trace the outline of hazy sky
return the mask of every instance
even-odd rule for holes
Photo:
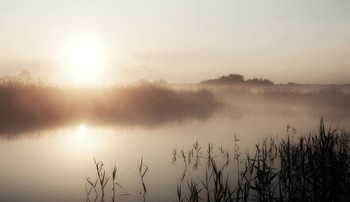
[[[284,83],[291,81],[306,83],[350,83],[350,0],[175,0],[142,0],[137,1],[127,0],[51,0],[0,0],[0,75],[16,74],[25,68],[34,74],[57,80],[72,79],[79,77],[95,76],[107,80],[112,78],[119,81],[131,81],[139,78],[152,79],[166,79],[173,82],[197,82],[201,80],[231,73],[238,73],[250,77],[261,77]],[[96,55],[102,60],[89,75],[82,70],[68,70],[62,58],[82,39],[88,39],[93,51],[81,56],[90,58]]]

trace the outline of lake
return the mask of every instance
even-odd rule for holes
[[[336,106],[331,103],[327,107],[316,107],[311,104],[303,104],[293,101],[288,102],[274,98],[260,100],[249,98],[234,99],[226,95],[226,101],[230,104],[219,109],[204,118],[191,117],[187,119],[163,122],[156,124],[97,124],[84,119],[64,125],[58,125],[42,129],[26,131],[16,130],[2,134],[0,141],[0,201],[34,201],[38,202],[51,201],[55,202],[64,201],[87,201],[86,186],[86,175],[95,180],[97,178],[94,161],[102,161],[108,176],[112,177],[112,166],[117,165],[117,181],[121,186],[116,188],[116,201],[143,201],[142,184],[138,172],[138,165],[143,157],[143,164],[149,167],[144,179],[147,188],[146,201],[177,201],[176,188],[185,166],[180,162],[172,163],[174,147],[177,151],[191,149],[196,140],[205,150],[210,142],[214,144],[214,151],[218,152],[220,145],[233,153],[235,143],[234,138],[236,134],[239,139],[239,150],[242,156],[248,151],[253,149],[258,142],[269,136],[282,138],[286,136],[288,124],[297,130],[296,138],[300,135],[307,135],[318,128],[320,118],[324,117],[327,126],[334,128],[349,129],[350,123],[350,114],[345,111],[349,107]],[[111,201],[112,188],[110,180],[106,187],[105,201]],[[89,201],[94,201],[96,195],[92,192],[89,197]]]

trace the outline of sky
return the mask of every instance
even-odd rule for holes
[[[350,1],[346,0],[173,0],[64,0],[55,1],[41,0],[0,0],[0,75],[15,75],[25,69],[36,76],[55,82],[95,82],[106,81],[127,82],[139,79],[155,80],[162,79],[172,82],[198,82],[202,80],[232,73],[242,74],[247,78],[260,77],[269,79],[277,83],[286,83],[292,81],[300,83],[350,83]]]

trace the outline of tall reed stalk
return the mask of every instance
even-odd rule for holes
[[[209,144],[206,157],[199,158],[200,160],[205,159],[209,162],[204,177],[199,179],[201,183],[197,183],[195,178],[189,177],[188,196],[199,196],[195,199],[202,199],[206,201],[288,201],[350,201],[350,157],[350,134],[343,130],[326,130],[323,119],[321,119],[318,132],[303,136],[296,139],[294,137],[297,133],[295,128],[289,125],[287,128],[286,137],[279,140],[276,138],[266,138],[260,143],[256,144],[254,155],[246,154],[245,158],[240,158],[238,148],[238,139],[235,135],[234,161],[228,161],[236,163],[238,179],[234,182],[231,177],[235,166],[226,166],[227,158],[223,148],[219,147],[222,159],[214,153],[215,147],[211,144]],[[181,183],[182,179],[178,186],[178,194],[184,195],[187,190],[181,189]],[[239,167],[240,160],[244,163],[244,167]],[[179,155],[177,159],[187,157]],[[224,165],[218,168],[218,164]],[[190,197],[186,200],[192,199],[194,197]],[[196,147],[201,147],[196,143]],[[182,201],[181,196],[178,201]]]
[[[140,176],[141,181],[143,189],[143,201],[146,201],[146,196],[145,198],[147,191],[146,186],[144,181],[144,177],[148,170],[148,166],[143,164],[143,158],[141,158],[140,164],[138,166],[138,172]]]
[[[187,201],[191,202],[204,201],[210,202],[263,201],[285,201],[289,202],[300,201],[350,201],[350,133],[344,130],[326,130],[323,119],[321,119],[318,132],[297,138],[293,138],[297,133],[294,127],[287,125],[286,137],[279,140],[275,138],[267,138],[256,145],[252,156],[248,152],[244,158],[241,157],[238,144],[239,140],[237,136],[234,137],[235,147],[232,155],[222,147],[217,148],[212,144],[208,144],[207,150],[203,156],[201,150],[202,146],[197,142],[193,144],[193,148],[187,151],[173,149],[173,164],[179,160],[185,164],[183,173],[177,184],[177,198],[179,202]],[[96,186],[99,181],[103,200],[105,187],[109,179],[105,174],[102,163],[94,160],[98,178],[95,182],[86,176],[87,183],[91,186],[86,189],[87,197],[93,189],[97,193]],[[146,201],[146,195],[147,191],[144,179],[149,167],[143,164],[143,157],[138,166],[138,171],[143,189],[143,201]],[[202,161],[206,162],[204,176],[193,175],[200,167]],[[115,199],[115,183],[116,175],[116,166],[114,166],[112,174],[113,184],[113,202]],[[237,179],[232,178],[237,171]],[[244,166],[238,166],[241,162]],[[216,151],[221,152],[216,155]],[[229,165],[234,163],[238,165]]]

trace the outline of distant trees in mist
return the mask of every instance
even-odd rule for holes
[[[269,85],[273,85],[275,84],[271,81],[267,79],[257,78],[249,79],[245,80],[243,75],[238,74],[230,74],[227,76],[222,76],[215,79],[210,79],[199,82],[202,84],[215,84],[224,85],[222,84],[229,85],[233,84],[248,85],[262,85],[266,86]]]

